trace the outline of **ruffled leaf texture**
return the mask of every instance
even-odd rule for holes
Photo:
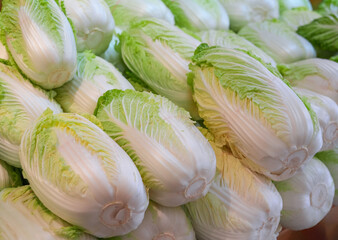
[[[19,240],[28,239],[44,239],[67,240],[93,240],[97,238],[85,233],[79,227],[73,226],[56,216],[41,203],[32,190],[30,186],[26,185],[18,188],[9,188],[5,189],[0,192],[0,235],[2,240],[10,240],[15,239]],[[17,230],[19,226],[21,230]]]
[[[333,205],[338,206],[338,148],[336,148],[332,150],[323,151],[316,154],[316,158],[317,158],[325,164],[331,174],[332,177],[334,182],[335,188],[335,194],[333,202]]]
[[[193,202],[186,204],[185,207],[191,219],[197,238],[201,240],[216,240],[231,239],[238,240],[242,239],[253,240],[257,240],[276,239],[280,230],[279,226],[280,212],[282,209],[282,199],[275,187],[270,180],[258,174],[251,171],[242,164],[240,160],[236,158],[228,151],[218,147],[215,143],[211,142],[212,146],[215,151],[217,160],[217,173],[208,193],[206,196]]]
[[[134,89],[133,87],[115,67],[110,63],[88,51],[78,54],[77,70],[73,79],[61,87],[56,89],[57,95],[55,98],[61,105],[65,112],[84,113],[93,114],[97,104],[98,99],[107,91],[113,89],[119,89],[123,90],[130,89]]]
[[[229,29],[229,18],[227,12],[218,0],[178,0],[174,1],[168,0],[162,0],[172,12],[175,17],[175,24],[180,27],[188,29],[192,31],[206,30],[213,29],[225,30]]]
[[[279,11],[278,0],[261,0],[257,1],[249,0],[219,0],[222,5],[223,5],[229,16],[230,22],[230,27],[233,31],[237,32],[243,27],[250,23],[263,21],[267,19],[274,19],[279,17]]]
[[[192,98],[191,88],[188,86],[186,74],[190,71],[188,66],[196,48],[200,43],[199,41],[187,34],[177,27],[169,24],[162,20],[152,19],[145,19],[134,22],[129,30],[122,33],[121,38],[122,56],[124,61],[127,66],[135,75],[141,79],[152,89],[157,93],[168,98],[179,106],[184,108],[189,111],[194,118],[198,118],[197,110]]]
[[[195,240],[195,234],[190,221],[181,207],[170,208],[159,205],[154,202],[150,201],[149,205],[142,223],[136,230],[126,235],[120,237],[109,239],[110,240],[143,240],[147,239],[156,240]]]
[[[297,33],[305,38],[314,45],[324,50],[333,51],[338,52],[338,14],[330,14],[314,20],[312,22],[298,28]]]
[[[307,101],[311,104],[311,107],[317,115],[319,124],[320,125],[323,137],[323,145],[321,151],[329,150],[331,149],[338,148],[338,105],[330,98],[325,96],[306,89],[294,88],[294,89],[300,96],[305,97]]]
[[[316,116],[312,109],[300,99],[290,87],[283,81],[275,70],[266,68],[261,62],[241,51],[217,47],[208,47],[202,44],[196,52],[190,67],[192,71],[188,79],[193,84],[194,98],[197,103],[200,115],[204,121],[205,126],[215,135],[216,140],[219,144],[229,146],[237,157],[246,159],[241,162],[253,170],[261,173],[274,180],[282,180],[292,177],[302,164],[311,159],[322,147],[322,137]]]
[[[138,92],[130,90],[123,91],[119,90],[110,90],[99,99],[98,106],[94,113],[102,124],[104,131],[124,149],[134,161],[140,172],[146,186],[149,188],[150,198],[162,205],[172,207],[178,206],[197,199],[205,195],[209,188],[215,173],[216,165],[216,161],[214,153],[209,143],[194,125],[189,118],[189,114],[183,109],[178,107],[165,98],[146,92]]]
[[[62,112],[61,108],[53,99],[51,94],[39,88],[34,86],[27,80],[23,78],[17,70],[12,67],[0,63],[0,158],[10,164],[16,167],[20,167],[19,152],[19,147],[23,133],[27,129],[31,126],[33,121],[39,117],[47,108],[51,109],[53,112],[58,113]]]
[[[20,1],[4,0],[2,3],[1,22],[0,26],[2,31],[6,34],[6,43],[11,55],[22,72],[36,84],[46,89],[52,89],[62,85],[73,77],[76,67],[76,44],[72,28],[65,15],[54,0],[24,0]]]
[[[309,90],[329,97],[333,100],[338,104],[338,63],[330,60],[316,58],[299,61],[291,64],[283,65],[278,66],[280,73],[290,82],[292,86]]]
[[[312,45],[304,38],[293,31],[287,24],[275,20],[256,23],[251,23],[241,29],[238,34],[251,42],[255,45],[260,48],[270,56],[278,63],[290,63],[308,58],[312,58],[316,57],[316,52]]]
[[[281,225],[286,228],[297,231],[307,229],[312,227],[319,223],[328,213],[331,209],[335,191],[334,181],[328,169],[322,162],[315,158],[313,158],[307,163],[291,178],[285,181],[274,183],[279,192],[283,200],[283,209],[281,215]]]
[[[76,32],[77,46],[77,51],[81,52],[85,50],[90,50],[97,55],[101,54],[107,49],[112,38],[113,33],[115,25],[114,19],[107,4],[104,0],[62,0],[64,4],[66,11],[67,15],[71,20],[74,26]]]
[[[196,34],[201,38],[202,42],[206,43],[210,46],[220,46],[226,48],[236,49],[240,49],[251,52],[253,54],[259,58],[264,62],[273,66],[276,66],[276,62],[267,54],[262,50],[254,45],[254,44],[242,37],[231,31],[213,30],[210,30],[206,31],[202,31]]]
[[[0,190],[5,189],[3,188],[8,188],[20,186],[22,185],[21,173],[20,173],[19,169],[16,168],[9,165],[5,162],[1,160],[0,161]]]
[[[139,173],[129,156],[96,125],[78,114],[64,113],[53,115],[50,111],[46,111],[36,122],[34,126],[26,131],[22,140],[20,152],[21,163],[25,174],[34,192],[44,205],[55,214],[70,223],[80,227],[92,235],[103,238],[126,234],[135,229],[140,225],[149,202],[147,193]]]
[[[116,25],[123,30],[128,28],[133,19],[138,18],[148,18],[146,17],[161,19],[165,21],[169,24],[174,25],[175,23],[174,16],[172,13],[161,0],[105,0],[109,7],[114,18]]]

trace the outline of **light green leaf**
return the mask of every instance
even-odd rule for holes
[[[197,201],[191,202],[185,205],[186,209],[189,214],[198,239],[205,240],[211,239],[215,240],[234,239],[276,239],[280,230],[278,227],[282,205],[282,200],[276,189],[270,180],[258,174],[251,171],[243,165],[239,159],[235,158],[232,154],[212,145],[216,153],[217,159],[217,171],[216,176],[207,195]]]
[[[145,184],[150,190],[150,198],[162,205],[172,207],[181,205],[187,202],[195,200],[207,193],[210,182],[214,176],[216,164],[215,157],[211,147],[208,142],[194,125],[189,118],[189,114],[183,109],[176,106],[165,98],[146,92],[137,92],[130,90],[123,91],[119,90],[110,90],[103,95],[99,100],[95,114],[102,123],[105,132],[121,146],[129,155],[133,160],[138,168]]]
[[[291,84],[293,86],[310,90],[323,95],[327,96],[331,98],[338,104],[338,77],[337,73],[338,69],[338,64],[330,60],[323,59],[317,58],[313,58],[285,65],[279,65],[278,68],[281,73]]]
[[[319,13],[309,10],[303,7],[299,8],[297,8],[289,10],[284,11],[281,15],[280,20],[285,23],[291,28],[295,31],[301,26],[305,25],[311,22],[315,19],[322,17]]]
[[[303,7],[303,8],[308,10],[312,10],[312,6],[310,1],[308,0],[278,0],[279,4],[279,8],[281,13],[285,11],[290,10],[296,8]]]
[[[64,113],[53,115],[50,111],[46,111],[35,123],[33,127],[26,131],[22,140],[20,152],[20,160],[27,179],[36,195],[46,207],[66,221],[82,228],[87,232],[102,238],[125,234],[136,228],[141,223],[148,204],[148,197],[141,178],[134,164],[127,154],[96,125],[87,119],[77,114]]]
[[[219,46],[227,48],[236,49],[242,49],[246,51],[250,51],[253,54],[260,58],[266,63],[273,65],[271,66],[276,66],[276,63],[272,58],[259,48],[244,38],[238,35],[231,31],[222,31],[210,30],[208,31],[203,31],[198,33],[198,36],[200,36],[201,40],[206,43],[210,46]]]
[[[1,160],[0,161],[0,190],[2,190],[4,188],[21,186],[22,184],[21,174],[19,170],[19,169],[13,167],[9,165],[5,162]]]
[[[161,19],[167,22],[172,25],[175,23],[173,14],[171,12],[165,5],[161,0],[105,0],[109,7],[114,18],[116,25],[117,26],[122,29],[126,29],[134,18],[149,17]]]
[[[0,192],[0,233],[1,239],[41,239],[70,240],[92,240],[96,239],[95,237],[85,234],[81,228],[71,225],[55,215],[43,205],[33,192],[29,185],[16,188],[9,188],[5,189]],[[20,226],[20,231],[18,231],[18,226]]]
[[[20,70],[35,83],[47,89],[51,89],[62,85],[74,76],[76,64],[76,45],[72,29],[66,17],[54,0],[24,0],[20,1],[4,0],[2,3],[2,8],[0,26],[1,30],[6,34],[6,43],[11,54]]]
[[[134,89],[130,83],[123,76],[113,65],[101,58],[96,56],[90,52],[86,51],[78,54],[78,61],[76,74],[72,80],[60,88],[54,89],[57,93],[56,99],[61,105],[66,112],[85,113],[93,114],[99,97],[101,96],[107,91],[111,89]]]
[[[225,30],[229,28],[229,18],[224,8],[218,0],[162,0],[172,12],[175,17],[175,21],[176,25],[180,27],[189,29],[193,31],[213,29],[223,29]]]
[[[198,118],[196,107],[192,99],[191,88],[188,86],[186,74],[190,71],[188,65],[196,47],[200,44],[200,42],[176,27],[170,25],[162,20],[152,19],[144,19],[139,21],[135,21],[129,30],[124,32],[121,36],[122,52],[123,60],[128,67],[135,75],[141,79],[153,90],[157,93],[168,98],[179,106],[184,108],[190,112],[193,117]]]
[[[25,130],[31,126],[33,121],[39,117],[47,108],[49,108],[56,113],[62,112],[61,108],[53,99],[50,93],[32,85],[29,81],[25,79],[12,67],[0,63],[0,159],[1,159],[16,167],[20,167],[19,154],[19,147],[21,140],[21,138]]]
[[[274,59],[278,63],[290,63],[304,59],[316,57],[316,53],[312,45],[305,39],[293,31],[285,24],[281,22],[277,21],[265,21],[258,23],[253,23],[249,24],[241,29],[238,34],[251,42],[260,48]]]
[[[224,7],[228,14],[230,19],[230,27],[233,31],[237,32],[243,27],[250,23],[259,22],[263,21],[267,19],[273,19],[279,17],[279,11],[278,0],[261,0],[257,1],[249,0],[219,0]]]
[[[323,17],[314,20],[310,23],[306,25],[302,26],[298,28],[297,33],[305,38],[315,46],[317,46],[325,50],[334,51],[338,51],[338,14],[334,15],[335,14],[330,14]]]
[[[333,14],[338,15],[338,0],[323,0],[320,4],[317,10],[317,12],[318,12],[324,16],[329,14]]]
[[[253,170],[262,173],[274,180],[286,179],[292,176],[301,165],[312,157],[322,146],[322,139],[316,116],[284,81],[268,69],[260,62],[241,51],[218,47],[209,47],[201,45],[196,51],[193,62],[190,66],[191,71],[190,78],[194,91],[194,99],[197,103],[200,115],[204,120],[206,127],[213,133],[218,144],[229,146],[234,152],[236,156],[246,158],[245,164]]]

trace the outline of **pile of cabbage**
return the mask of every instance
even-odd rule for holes
[[[315,11],[308,0],[267,0],[261,1],[233,0],[2,0],[0,20],[0,239],[40,239],[207,240],[267,240],[276,239],[283,228],[301,230],[313,227],[323,219],[338,200],[338,0],[324,0]]]

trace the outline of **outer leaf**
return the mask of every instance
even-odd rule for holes
[[[335,189],[335,194],[334,198],[333,203],[335,206],[338,206],[338,148],[334,148],[336,149],[320,152],[316,154],[316,158],[317,158],[324,163],[330,172],[332,177],[334,181]]]
[[[162,205],[172,207],[181,205],[187,202],[195,200],[205,195],[214,176],[216,163],[214,154],[211,147],[207,141],[194,125],[186,111],[176,106],[171,102],[164,98],[150,93],[143,92],[141,93],[130,90],[123,91],[119,90],[110,90],[99,99],[98,106],[94,113],[102,123],[105,132],[121,146],[129,155],[133,159],[139,170],[146,186],[150,188],[150,198]]]
[[[271,181],[251,171],[242,165],[239,159],[235,158],[232,154],[217,147],[211,142],[217,158],[217,171],[216,176],[207,195],[200,199],[185,205],[190,216],[198,239],[203,240],[221,240],[226,239],[233,240],[242,239],[255,240],[276,239],[280,230],[278,227],[282,205],[282,200],[276,189]]]
[[[286,65],[279,65],[278,68],[282,75],[294,86],[310,90],[323,95],[327,96],[331,98],[338,104],[338,63],[328,60],[316,58],[301,61]]]
[[[2,3],[1,30],[5,32],[8,48],[17,65],[25,75],[37,84],[47,89],[51,89],[62,85],[74,76],[76,64],[76,45],[72,29],[66,17],[58,6],[54,0],[24,0],[20,1],[4,0]]]
[[[6,47],[0,42],[0,60],[4,60],[7,61],[9,60],[9,58]]]
[[[13,68],[0,63],[0,159],[1,159],[16,167],[20,167],[19,154],[19,147],[21,140],[21,138],[25,130],[31,126],[33,121],[39,117],[47,108],[49,108],[56,113],[62,112],[60,106],[53,100],[51,95],[37,87],[34,87],[30,82],[26,80]]]
[[[324,16],[324,15],[333,14],[338,15],[338,0],[323,0],[320,4],[317,10],[318,12]]]
[[[94,53],[98,55],[103,53],[107,49],[112,38],[114,28],[115,24],[113,17],[107,4],[104,0],[62,0],[64,3],[66,9],[67,15],[71,20],[74,25],[76,31],[77,41],[77,49],[80,53],[85,50],[90,50]]]
[[[171,12],[165,5],[161,0],[105,0],[108,5],[115,20],[116,25],[120,28],[125,29],[129,27],[129,25],[134,18],[145,17],[151,17],[161,19],[167,22],[172,25],[175,23],[173,14]]]
[[[330,14],[323,17],[313,20],[310,24],[305,25],[298,28],[297,33],[304,37],[314,45],[319,47],[322,49],[332,51],[338,51],[338,14]]]
[[[299,8],[297,8],[289,10],[284,11],[281,15],[280,20],[285,23],[291,28],[295,31],[301,26],[305,25],[311,22],[315,19],[322,17],[319,13],[309,10],[303,7]]]
[[[60,88],[56,89],[57,94],[56,99],[61,105],[66,112],[85,113],[93,114],[98,100],[105,92],[111,89],[134,89],[132,86],[113,65],[101,58],[96,56],[90,52],[78,53],[78,59],[77,70],[73,80],[67,83]]]
[[[294,32],[286,24],[276,21],[265,21],[258,23],[252,23],[242,28],[238,34],[251,42],[260,48],[274,59],[278,63],[290,63],[304,59],[308,58],[312,58],[316,56],[316,53],[312,45],[305,39]]]
[[[330,98],[320,94],[304,89],[294,88],[297,93],[301,96],[306,98],[311,105],[311,107],[317,115],[322,132],[323,138],[323,145],[320,151],[323,151],[331,149],[338,148],[338,105]]]
[[[227,48],[236,49],[242,49],[246,51],[250,51],[253,54],[260,58],[266,63],[273,65],[271,66],[276,66],[276,63],[272,58],[259,48],[244,38],[236,34],[231,31],[222,31],[211,30],[207,31],[203,31],[197,34],[201,37],[202,42],[208,43],[209,46],[219,46]]]
[[[334,56],[329,59],[338,63],[338,55]]]
[[[290,10],[294,8],[302,7],[308,10],[312,10],[312,6],[310,1],[308,0],[278,0],[279,4],[279,8],[281,13],[285,11]]]
[[[0,161],[0,190],[2,190],[4,188],[12,187],[16,187],[22,185],[21,175],[20,170],[9,165],[5,162],[1,160]],[[1,237],[1,233],[0,235]]]
[[[229,28],[229,18],[227,12],[218,0],[162,0],[168,7],[173,13],[175,17],[175,21],[176,25],[180,27],[189,29],[193,31],[215,29],[225,29],[225,30]]]
[[[283,227],[294,230],[301,230],[313,227],[322,220],[331,208],[335,190],[334,183],[329,171],[323,163],[314,158],[306,164],[291,178],[283,182],[275,183],[276,186],[283,199],[283,208],[281,216],[281,223]]]
[[[191,113],[193,117],[197,117],[197,112],[196,107],[192,99],[191,88],[188,86],[186,74],[190,71],[188,66],[195,49],[201,43],[178,28],[167,23],[161,20],[153,19],[143,19],[145,20],[135,21],[131,28],[122,34],[121,38],[123,59],[127,66],[134,74],[145,82],[152,89],[159,94],[168,98],[178,105],[183,107]]]
[[[23,187],[3,189],[0,193],[0,233],[1,239],[7,240],[16,239],[35,239],[76,240],[93,240],[97,238],[84,233],[80,228],[73,226],[59,218],[47,209],[39,200],[35,195],[29,186],[21,186]],[[17,229],[19,225],[20,230]]]
[[[226,10],[229,16],[230,20],[230,27],[233,31],[237,32],[243,27],[250,23],[255,22],[260,22],[267,19],[273,19],[279,17],[279,11],[278,0],[261,0],[257,1],[247,0],[219,0]]]
[[[26,131],[22,140],[20,152],[20,158],[23,169],[33,190],[42,203],[55,214],[70,223],[78,226],[97,237],[110,237],[125,234],[135,229],[141,223],[148,204],[148,198],[141,177],[132,161],[125,152],[96,125],[80,115],[62,113],[53,116],[50,111],[46,111],[36,122],[34,126]]]
[[[113,238],[110,240],[143,240],[147,239],[158,240],[195,240],[195,234],[190,221],[181,207],[171,208],[165,207],[150,201],[149,205],[142,223],[136,230],[124,236]]]
[[[274,180],[282,180],[291,177],[303,163],[309,160],[322,147],[322,139],[316,116],[310,108],[304,104],[300,98],[294,93],[292,89],[257,60],[240,51],[217,47],[209,48],[202,46],[197,50],[193,59],[194,64],[190,66],[192,73],[189,80],[193,80],[194,98],[197,103],[200,116],[204,119],[205,126],[216,136],[216,142],[222,145],[229,145],[238,157],[247,157],[242,162],[253,170],[264,174]]]

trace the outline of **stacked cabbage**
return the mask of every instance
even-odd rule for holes
[[[75,239],[204,240],[232,239],[237,240],[275,240],[283,227],[295,230],[310,228],[323,219],[337,201],[338,169],[338,66],[337,62],[338,44],[338,1],[325,0],[315,12],[308,0],[267,0],[261,1],[235,0],[3,0],[0,15],[0,239]]]

